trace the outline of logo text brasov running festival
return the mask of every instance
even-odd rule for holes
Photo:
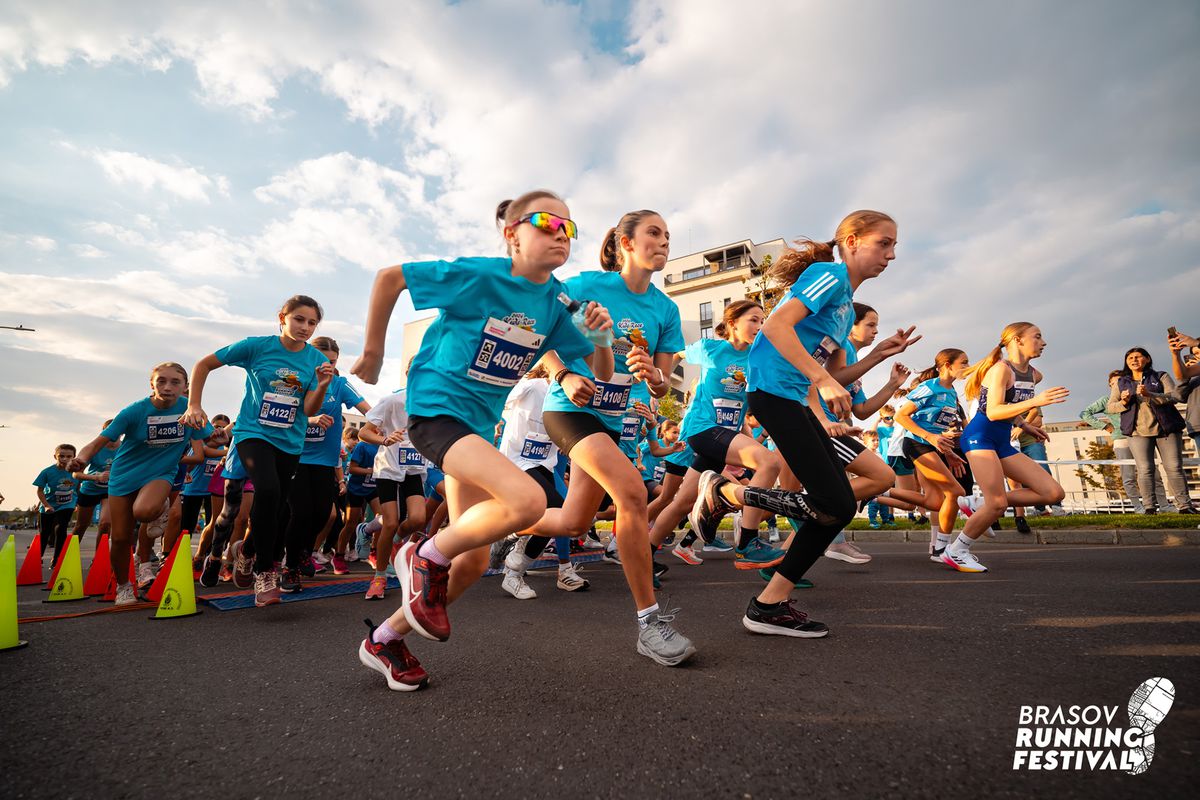
[[[1020,706],[1013,764],[1013,770],[1121,770],[1131,774],[1140,774],[1148,769],[1154,756],[1154,731],[1167,715],[1174,701],[1175,689],[1170,680],[1156,676],[1145,681],[1135,689],[1127,705],[1128,725],[1118,722],[1119,706]]]

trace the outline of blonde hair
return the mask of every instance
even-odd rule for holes
[[[186,386],[189,381],[189,374],[183,366],[175,362],[162,362],[154,367],[151,372],[151,381],[153,382],[154,376],[160,372],[170,369],[177,370],[182,376]]]
[[[950,366],[961,357],[965,355],[964,351],[954,348],[947,348],[938,352],[935,358],[934,364],[930,367],[917,374],[914,380],[917,384],[922,383],[939,376],[941,367]]]
[[[852,235],[861,237],[884,223],[896,223],[890,216],[882,212],[867,210],[858,210],[846,216],[839,224],[832,239],[821,243],[808,238],[794,240],[795,247],[786,249],[780,257],[772,263],[768,271],[769,276],[786,287],[792,285],[808,267],[815,263],[833,262],[835,246],[844,257],[845,241]]]
[[[980,361],[970,366],[965,374],[966,382],[964,389],[964,396],[969,400],[973,400],[979,396],[983,380],[991,367],[1001,360],[1007,347],[1035,325],[1029,322],[1015,322],[1007,325],[1003,330],[1000,337],[1000,343],[996,346]]]

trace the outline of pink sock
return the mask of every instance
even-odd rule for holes
[[[398,634],[390,625],[387,620],[377,627],[372,636],[372,640],[378,644],[385,645],[391,641],[403,638],[401,634]]]
[[[417,555],[427,559],[434,563],[444,567],[449,567],[452,561],[447,557],[437,548],[436,536],[428,539],[418,548]]]

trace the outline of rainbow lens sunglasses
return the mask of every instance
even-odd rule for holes
[[[570,219],[557,216],[548,212],[535,212],[522,216],[513,225],[518,225],[527,221],[540,230],[550,233],[556,233],[560,227],[569,238],[576,239],[578,232],[576,223]]]

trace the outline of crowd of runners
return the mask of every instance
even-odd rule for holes
[[[667,555],[696,566],[712,551],[732,551],[732,567],[759,572],[764,585],[744,610],[743,625],[753,633],[820,638],[830,629],[796,607],[793,594],[822,555],[861,565],[871,559],[842,533],[859,508],[870,504],[873,524],[887,525],[894,508],[929,522],[929,559],[964,574],[988,571],[971,548],[1011,506],[1052,506],[1064,492],[1044,468],[1012,445],[1014,431],[1039,443],[1047,438],[1030,413],[1068,398],[1066,388],[1035,389],[1043,376],[1033,365],[1047,344],[1032,322],[1009,323],[981,359],[948,347],[916,375],[894,359],[922,337],[911,326],[879,339],[880,312],[853,299],[861,284],[881,275],[895,257],[897,225],[886,213],[859,210],[844,218],[830,239],[798,239],[769,269],[784,292],[769,313],[754,299],[729,303],[713,337],[686,343],[676,305],[651,280],[668,261],[670,237],[666,220],[651,210],[627,212],[604,237],[599,267],[560,282],[552,273],[566,262],[578,230],[565,203],[552,192],[535,191],[499,205],[495,216],[509,255],[402,264],[379,271],[370,294],[361,356],[349,371],[367,385],[378,382],[389,320],[399,296],[407,291],[414,308],[439,310],[407,370],[406,387],[371,406],[338,371],[338,342],[316,334],[323,310],[311,296],[291,296],[278,312],[278,332],[240,340],[185,366],[162,362],[150,374],[150,394],[123,409],[81,450],[62,444],[36,482],[42,507],[42,546],[61,547],[77,507],[74,533],[83,534],[100,505],[100,533],[108,534],[119,605],[136,603],[155,575],[155,546],[168,553],[182,530],[193,532],[200,585],[253,589],[256,607],[271,606],[319,572],[347,573],[348,563],[365,557],[374,572],[364,598],[384,601],[390,569],[400,578],[399,607],[361,641],[358,657],[397,690],[419,689],[429,677],[406,643],[410,633],[441,642],[451,637],[448,607],[492,567],[503,571],[502,589],[520,599],[535,599],[524,573],[551,548],[558,563],[557,588],[571,593],[589,588],[569,558],[579,549],[596,549],[624,571],[635,613],[636,651],[668,667],[685,662],[697,648],[655,596]],[[245,370],[245,397],[233,418],[204,410],[208,374],[225,366]],[[680,421],[658,413],[680,359],[700,368]],[[888,374],[882,389],[867,397],[862,378],[876,368]],[[360,431],[344,423],[345,408],[366,415]],[[959,399],[959,386],[977,409],[969,420]],[[613,522],[607,540],[595,531],[597,519]],[[729,543],[718,532],[725,518],[734,518]],[[1134,406],[1137,399],[1114,390],[1114,401]],[[1177,334],[1179,351],[1196,341]]]

